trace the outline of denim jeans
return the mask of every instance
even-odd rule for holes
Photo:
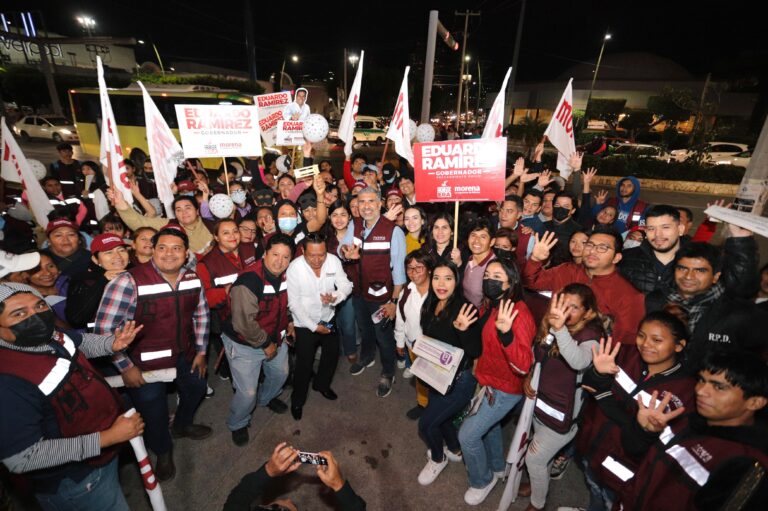
[[[579,457],[578,461],[584,473],[585,478],[590,495],[589,504],[587,508],[588,511],[610,511],[613,507],[616,496],[613,491],[605,487],[601,487],[597,478],[588,465],[588,462],[584,459]]]
[[[394,321],[384,321],[374,324],[371,316],[384,304],[377,302],[369,302],[360,297],[353,297],[356,319],[362,333],[360,363],[364,365],[374,360],[377,346],[378,346],[382,369],[381,376],[393,377],[395,373],[396,349],[396,343],[394,337]]]
[[[445,396],[429,388],[428,403],[419,420],[419,432],[431,451],[432,460],[436,462],[443,461],[443,444],[451,451],[458,451],[460,448],[457,429],[453,423],[453,418],[468,405],[472,397],[477,383],[470,369],[462,371],[457,377],[452,387]]]
[[[344,356],[356,355],[357,351],[357,327],[353,297],[349,297],[336,307],[335,318],[339,336],[341,351]]]
[[[227,420],[227,427],[231,432],[248,426],[253,409],[258,405],[265,406],[282,392],[282,388],[288,376],[288,347],[285,342],[278,348],[275,357],[268,360],[263,350],[237,343],[222,333],[222,338],[232,374],[232,380],[235,390],[230,407],[230,413]],[[264,370],[265,380],[259,389],[259,377],[262,369]]]
[[[492,482],[494,472],[504,471],[506,467],[505,452],[502,435],[501,420],[522,400],[522,395],[516,394],[508,394],[497,389],[487,387],[493,395],[493,404],[489,403],[487,395],[483,397],[482,402],[476,414],[465,419],[459,432],[459,439],[465,464],[468,472],[469,483],[472,488],[483,488]]]
[[[93,510],[130,511],[126,502],[118,478],[118,462],[116,458],[105,466],[95,469],[79,482],[66,478],[61,481],[58,490],[55,494],[45,494],[39,493],[35,495],[38,502],[44,511],[68,511]]]
[[[137,410],[145,421],[144,439],[147,446],[157,455],[164,454],[170,451],[172,447],[171,435],[168,427],[169,413],[166,392],[167,384],[162,382],[143,385],[137,388],[127,388],[128,393]],[[182,428],[192,424],[195,411],[205,396],[208,381],[200,376],[198,372],[190,373],[191,366],[182,354],[177,361],[177,377],[175,382],[179,398],[179,403],[174,416],[174,426]]]

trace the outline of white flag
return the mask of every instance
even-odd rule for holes
[[[504,97],[507,84],[512,68],[509,67],[504,79],[500,90],[487,117],[484,129],[481,138],[497,138],[502,136],[504,119]]]
[[[567,180],[570,175],[572,170],[569,164],[569,159],[576,150],[575,145],[573,122],[573,106],[572,77],[569,81],[565,90],[550,122],[544,134],[555,147],[558,151],[557,169],[560,170],[560,176]]]
[[[100,161],[107,167],[106,177],[112,186],[121,193],[129,204],[133,204],[133,198],[128,177],[125,168],[123,155],[114,115],[108,95],[101,58],[97,54],[97,71],[102,115]]]
[[[26,197],[35,219],[40,226],[44,228],[48,225],[47,215],[54,209],[32,170],[32,169],[9,129],[3,116],[0,120],[3,145],[2,168],[3,176],[10,172],[19,177],[13,181],[21,182],[26,192]]]
[[[408,75],[410,67],[406,66],[404,76],[394,111],[386,137],[394,142],[396,153],[405,158],[412,167],[414,164],[414,158],[411,144],[410,123],[408,96]]]
[[[183,155],[182,149],[159,110],[141,82],[137,82],[142,91],[148,147],[153,167],[154,177],[159,199],[164,204],[166,212],[169,218],[175,218],[172,205],[174,198],[171,188],[177,171],[177,159]]]
[[[348,99],[339,126],[338,135],[341,140],[345,142],[344,153],[349,157],[352,153],[353,147],[354,132],[359,105],[364,55],[364,51],[361,51],[359,65],[351,88],[348,95]]]

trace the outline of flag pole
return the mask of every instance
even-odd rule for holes
[[[453,232],[454,236],[453,247],[456,250],[459,236],[458,232],[459,214],[459,205],[460,201],[455,201],[454,220],[454,228]]]
[[[229,197],[230,193],[230,188],[229,181],[227,173],[227,168],[226,161],[225,157],[222,157],[223,167],[223,177],[224,177],[227,194]]]
[[[383,152],[381,158],[382,164],[385,163],[385,160],[389,144],[389,139],[387,138],[384,145]]]

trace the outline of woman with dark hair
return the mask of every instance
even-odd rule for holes
[[[636,339],[636,349],[626,345],[619,353],[620,343],[613,343],[610,336],[606,342],[601,339],[599,349],[593,349],[592,368],[585,372],[582,385],[593,394],[594,400],[588,401],[576,440],[576,449],[590,492],[590,509],[611,509],[616,495],[637,469],[636,460],[626,453],[621,442],[622,431],[636,421],[638,397],[648,407],[653,396],[669,395],[669,410],[685,409],[694,410],[696,381],[683,368],[682,358],[690,335],[684,321],[667,311],[656,311],[646,315],[639,324]]]
[[[569,241],[569,252],[573,263],[582,264],[584,246],[585,246],[589,238],[588,234],[583,230],[578,230],[571,234]]]
[[[478,359],[475,374],[480,384],[484,386],[482,400],[476,413],[465,420],[459,433],[459,438],[469,479],[469,487],[464,498],[469,505],[477,505],[485,499],[505,470],[506,466],[502,436],[501,422],[522,398],[523,379],[531,367],[533,358],[531,346],[536,330],[532,315],[523,301],[521,279],[513,260],[493,260],[486,267],[482,284],[484,299],[481,308],[480,327],[482,343],[482,354]]]
[[[428,394],[428,403],[419,421],[419,432],[429,448],[429,460],[418,476],[419,483],[425,486],[434,482],[450,460],[460,462],[462,458],[457,429],[452,419],[470,403],[477,382],[472,374],[473,361],[481,354],[481,343],[477,321],[478,317],[476,308],[463,298],[458,268],[453,262],[438,262],[433,270],[428,294],[421,309],[420,325],[424,335],[462,349],[464,354],[452,384],[444,395],[430,388]]]
[[[427,219],[426,214],[420,206],[414,205],[405,209],[403,216],[404,224],[404,228],[406,232],[406,254],[418,249],[425,243],[427,236]]]
[[[508,228],[502,227],[494,231],[492,249],[497,258],[513,261],[515,260],[515,254],[518,244],[518,237],[516,232]]]
[[[453,232],[454,226],[454,217],[448,213],[438,213],[432,220],[430,224],[428,234],[425,243],[433,257],[439,262],[451,262],[459,268],[462,266],[462,255],[459,248],[452,248],[453,240],[456,233]]]
[[[534,351],[535,358],[541,365],[538,389],[534,391],[531,387],[532,372],[526,377],[523,389],[527,397],[537,399],[533,422],[534,436],[525,456],[531,483],[521,485],[519,494],[532,496],[528,511],[544,509],[548,490],[552,461],[556,454],[574,438],[578,430],[577,420],[582,406],[583,397],[580,385],[583,374],[592,362],[592,349],[599,346],[599,339],[605,336],[604,319],[600,314],[594,292],[586,284],[574,283],[566,286],[552,297],[548,313],[541,322],[535,342]]]
[[[92,161],[86,161],[81,163],[81,170],[85,177],[85,187],[83,191],[83,198],[89,213],[87,220],[91,219],[98,221],[110,212],[110,206],[106,196],[106,192],[109,187],[104,176],[100,165]],[[89,222],[84,222],[84,226]]]
[[[59,328],[69,329],[71,326],[67,322],[65,310],[66,310],[66,301],[70,280],[69,275],[63,275],[50,253],[45,250],[38,251],[40,257],[40,261],[38,265],[28,271],[29,277],[29,284],[45,297],[46,301],[49,305],[56,315],[56,323]]]

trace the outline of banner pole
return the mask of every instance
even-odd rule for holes
[[[383,152],[381,158],[382,164],[384,164],[389,144],[389,139],[387,138],[384,145]]]
[[[230,193],[230,188],[229,181],[227,173],[227,168],[226,161],[225,157],[222,157],[223,167],[223,177],[224,177],[227,194],[229,197]]]
[[[459,202],[461,201],[456,201],[455,204],[454,216],[453,243],[453,248],[456,249],[457,247],[458,239],[459,235],[458,231],[459,217]]]

